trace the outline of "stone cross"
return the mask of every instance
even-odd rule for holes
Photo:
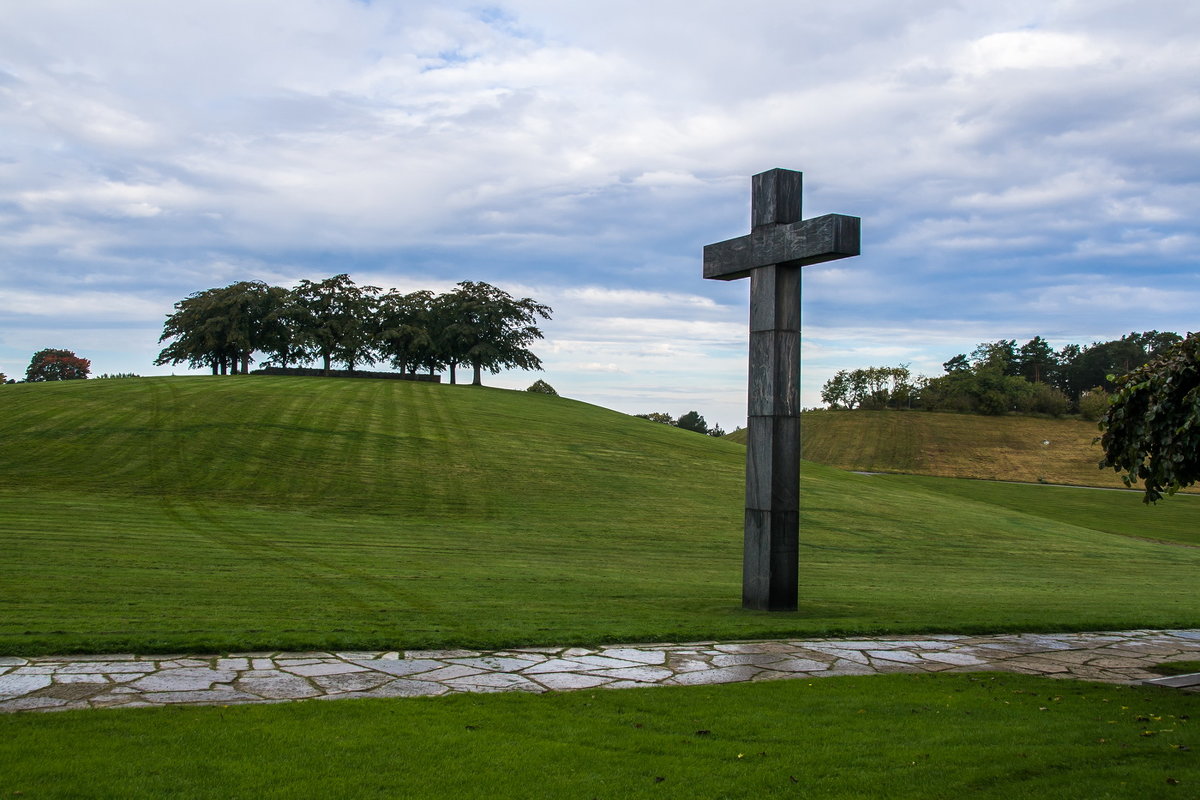
[[[800,402],[800,267],[856,255],[860,252],[860,218],[835,214],[801,220],[802,172],[774,169],[752,177],[752,233],[704,247],[703,278],[729,281],[750,276],[748,429],[743,577],[743,607],[756,610],[788,611],[797,609],[799,520]]]

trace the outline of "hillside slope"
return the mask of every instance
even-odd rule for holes
[[[992,417],[966,414],[882,411],[811,411],[802,415],[802,447],[804,459],[847,470],[910,473],[938,476],[1119,488],[1124,486],[1115,472],[1097,469],[1102,453],[1095,439],[1100,434],[1095,423],[1073,418],[1058,419],[1021,416]],[[725,437],[744,444],[744,430]]]
[[[755,614],[739,608],[744,448],[571,400],[522,392],[387,381],[233,376],[137,379],[16,385],[0,392],[0,652],[365,648],[699,639],[845,632],[1139,627],[1200,624],[1200,595],[1177,590],[1195,580],[1200,548],[1146,542],[1105,526],[918,484],[860,476],[813,464],[804,465],[801,610],[793,614]],[[1123,495],[1109,515],[1146,513],[1134,497]],[[1176,500],[1162,512],[1187,516],[1200,508]]]

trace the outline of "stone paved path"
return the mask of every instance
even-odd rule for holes
[[[994,670],[1130,684],[1156,678],[1146,667],[1166,660],[1200,660],[1200,630],[1138,631],[1075,634],[941,635],[856,640],[824,639],[605,646],[597,648],[520,648],[491,652],[460,650],[389,652],[259,652],[223,656],[163,655],[55,656],[34,658],[0,657],[0,711],[11,711],[202,704],[262,703],[311,698],[408,697],[464,692],[541,691],[664,685],[690,685],[895,672],[956,672]],[[1200,677],[1158,680],[1191,691],[1200,691]]]

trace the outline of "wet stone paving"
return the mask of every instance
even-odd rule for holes
[[[175,704],[220,705],[314,699],[413,697],[465,692],[550,691],[666,685],[691,685],[900,672],[960,672],[1001,671],[1116,683],[1152,683],[1200,692],[1200,674],[1160,678],[1147,669],[1160,662],[1200,660],[1200,630],[1138,631],[1098,633],[916,636],[907,638],[786,640],[622,645],[595,647],[532,647],[489,652],[454,650],[387,652],[255,652],[220,656],[176,655],[49,656],[32,658],[0,657],[0,711],[41,711],[90,708],[141,707]]]

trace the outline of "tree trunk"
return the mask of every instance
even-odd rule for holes
[[[242,355],[242,374],[248,374],[249,370],[250,352],[244,352]]]
[[[218,362],[215,357],[211,359],[211,370],[213,375],[218,375],[219,371]]]
[[[478,386],[482,386],[481,377],[481,363],[476,360],[473,364],[473,378],[472,385]]]
[[[452,362],[449,363],[450,382],[453,386],[456,382],[456,370],[457,362]]]
[[[323,375],[328,376],[330,372],[331,366],[331,354],[326,352],[322,354],[323,358]]]
[[[223,355],[220,359],[220,374],[223,376],[228,374],[228,363],[226,358]]]

